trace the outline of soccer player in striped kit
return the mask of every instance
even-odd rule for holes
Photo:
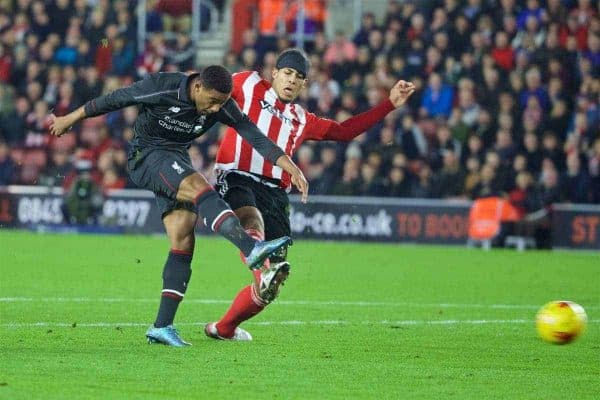
[[[404,104],[415,90],[414,84],[400,80],[390,91],[389,98],[372,108],[341,123],[328,119],[318,117],[294,102],[307,83],[306,79],[310,66],[306,55],[299,49],[288,49],[279,55],[270,82],[261,78],[257,71],[248,71],[234,74],[232,97],[261,131],[291,157],[305,140],[350,141],[379,122],[390,112]],[[264,158],[257,152],[232,128],[228,128],[219,149],[216,162],[217,176],[216,188],[238,217],[248,234],[259,240],[291,235],[287,192],[291,190],[290,175]],[[290,268],[286,245],[267,259],[262,269],[254,271],[254,283],[243,288],[234,299],[230,308],[220,320],[206,325],[205,332],[209,337],[217,339],[252,340],[251,334],[238,326],[244,321],[259,313],[278,296],[279,287],[288,276]]]

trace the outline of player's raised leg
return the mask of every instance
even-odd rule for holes
[[[244,255],[248,266],[252,269],[260,268],[265,260],[272,254],[289,243],[291,239],[286,236],[266,242],[257,240],[248,235],[242,227],[238,218],[201,174],[194,173],[183,179],[177,192],[177,200],[194,203],[205,224],[212,230],[220,234],[234,244]]]
[[[232,340],[252,340],[252,336],[238,325],[253,317],[262,311],[278,294],[280,285],[284,282],[289,273],[289,263],[277,263],[273,264],[267,259],[260,270],[253,270],[254,284],[242,288],[233,301],[230,307],[223,317],[217,323],[210,323],[205,326],[205,334],[213,339]],[[264,222],[259,210],[255,207],[249,206],[237,208],[235,211],[247,233],[258,240],[264,240]]]
[[[289,271],[289,264],[284,265],[280,263],[285,260],[285,256],[282,261],[279,255],[283,254],[287,254],[287,244],[269,256],[269,259],[265,260],[263,267],[259,270],[253,271],[255,280],[255,291],[259,299],[264,303],[268,304],[276,298],[279,292],[279,287],[287,278]],[[238,217],[242,225],[248,234],[258,240],[264,240],[265,236],[265,223],[262,215],[258,208],[253,206],[243,206],[235,209],[235,213]],[[281,236],[288,236],[283,234]]]
[[[152,327],[145,333],[151,343],[161,343],[178,347],[189,345],[179,335],[173,326],[173,323],[179,304],[183,300],[192,273],[191,266],[195,242],[194,229],[198,215],[190,211],[182,209],[176,209],[165,215],[163,221],[170,243],[170,250],[162,273],[163,285],[159,309],[156,319]]]

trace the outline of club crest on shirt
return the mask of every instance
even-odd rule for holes
[[[292,124],[292,120],[284,115],[284,113],[279,110],[278,110],[272,105],[264,100],[260,100],[261,108],[264,110],[266,110],[272,114],[277,118],[281,120],[286,124],[291,126]]]
[[[176,162],[178,161],[174,161],[172,165],[171,166],[177,173],[177,174],[181,175],[184,171],[184,169]]]

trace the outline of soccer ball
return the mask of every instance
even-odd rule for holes
[[[536,319],[536,325],[538,333],[543,340],[557,344],[565,344],[571,342],[584,331],[587,321],[587,316],[583,308],[579,305],[570,301],[553,301],[546,304],[538,311]]]

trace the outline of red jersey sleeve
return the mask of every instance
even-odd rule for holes
[[[336,122],[332,120],[324,118],[321,118],[310,112],[306,112],[306,123],[304,137],[305,135],[305,140],[324,140],[324,137],[332,125],[336,124]]]
[[[306,128],[308,131],[306,137],[307,140],[320,140],[345,141],[349,141],[368,130],[384,118],[389,113],[395,109],[391,101],[387,98],[386,100],[367,111],[352,117],[341,123],[329,119],[319,118],[311,113],[307,113],[307,124]]]

